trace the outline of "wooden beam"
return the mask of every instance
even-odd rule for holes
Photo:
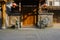
[[[47,9],[49,9],[52,10],[50,9],[56,10],[60,10],[60,6],[48,6]]]
[[[2,26],[4,27],[1,28],[5,28],[5,24],[6,14],[6,5],[3,1],[2,6],[2,12],[3,22]]]

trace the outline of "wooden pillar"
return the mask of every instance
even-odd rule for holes
[[[39,13],[38,11],[39,14],[42,13],[42,8],[40,2],[39,5],[39,11],[38,9]]]
[[[6,24],[6,6],[5,2],[2,2],[2,13],[3,21],[2,28],[5,28]]]

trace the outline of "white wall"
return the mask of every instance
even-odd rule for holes
[[[60,0],[48,0],[45,2],[49,5],[47,6],[51,6],[49,4],[50,1],[52,1],[52,6],[60,6]]]
[[[54,6],[60,6],[59,2],[54,2]]]

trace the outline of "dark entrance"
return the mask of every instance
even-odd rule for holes
[[[37,19],[37,14],[38,10],[37,12],[38,6],[38,0],[22,0],[21,4],[22,6],[22,11],[21,9],[23,21],[22,22],[22,27],[25,28],[30,28],[34,27],[35,23],[36,25],[37,20],[36,17]]]
[[[60,23],[60,10],[56,10],[52,11],[54,12],[54,20],[53,18],[54,22],[55,23]]]

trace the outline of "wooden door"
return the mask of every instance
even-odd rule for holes
[[[27,1],[22,1],[22,5],[21,10],[22,8],[21,12],[22,11],[23,20],[22,21],[22,27],[25,28],[30,28],[34,27],[34,26],[36,23],[36,19],[35,12],[38,12],[37,11],[37,4],[35,4],[36,2],[35,1],[31,2]],[[36,11],[35,10],[36,8]],[[36,14],[37,14],[38,13],[36,13]]]
[[[30,28],[34,27],[35,21],[35,16],[33,15],[29,15],[25,14],[27,15],[23,15],[23,26],[21,27],[26,28]]]

